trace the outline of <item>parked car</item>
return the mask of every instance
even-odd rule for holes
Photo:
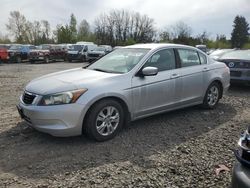
[[[23,61],[27,61],[29,56],[30,51],[36,48],[34,45],[26,45],[14,44],[13,46],[12,44],[8,51],[9,59],[10,62],[14,62],[21,63]]]
[[[106,54],[111,52],[113,50],[112,46],[108,45],[99,45],[100,47],[104,47],[105,48],[105,52]]]
[[[61,46],[65,49],[68,50],[72,48],[72,44],[66,43],[68,44],[58,44]]]
[[[77,68],[43,76],[34,80],[27,84],[21,97],[18,106],[18,110],[22,118],[27,121],[29,125],[40,131],[56,136],[73,136],[85,133],[91,137],[99,141],[104,141],[113,138],[123,126],[127,122],[168,111],[195,105],[201,105],[206,108],[213,109],[217,104],[229,87],[230,76],[228,67],[224,63],[216,62],[211,59],[203,52],[196,48],[184,45],[164,44],[141,44],[129,46],[115,50],[98,60],[89,66],[84,68]]]
[[[201,45],[196,45],[195,47],[201,50],[206,53],[207,53],[207,49],[206,45],[203,45],[199,44]]]
[[[49,63],[50,59],[50,45],[46,44],[44,44],[39,46],[35,49],[30,51],[29,58],[29,59],[31,63],[39,61],[41,61],[45,63]]]
[[[234,166],[233,170],[232,181],[232,188],[249,188],[250,184],[250,126],[241,136],[239,141],[238,142],[238,149],[235,150],[235,154],[237,161]]]
[[[217,61],[224,62],[230,69],[231,84],[232,83],[242,83],[250,85],[250,50],[236,50],[226,53],[220,57]]]
[[[7,62],[9,58],[8,54],[8,50],[10,46],[5,44],[0,44],[0,63],[3,62]]]
[[[84,52],[84,49],[85,45],[75,44],[68,50],[67,54],[67,58],[69,62],[72,62],[73,60],[82,61],[82,62],[86,61],[86,52]]]
[[[50,57],[49,55],[50,60],[55,61],[60,61],[64,60],[63,61],[67,60],[67,51],[68,51],[66,47],[63,45],[50,45],[49,52],[50,50]]]
[[[225,54],[234,50],[235,49],[219,49],[215,50],[209,54],[210,57],[215,60],[219,59],[221,56]]]
[[[90,50],[87,54],[87,59],[90,63],[91,62],[104,56],[105,54],[106,56],[106,49],[103,47],[98,46],[96,47],[92,50]]]
[[[79,42],[72,46],[74,47],[68,51],[67,57],[70,62],[73,60],[79,60],[84,62],[87,61],[92,61],[97,58],[92,53],[97,46],[96,44],[89,42]]]

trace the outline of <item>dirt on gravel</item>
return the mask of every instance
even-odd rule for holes
[[[53,137],[29,128],[20,118],[16,109],[16,105],[25,85],[32,79],[48,73],[83,66],[79,63],[53,63],[49,64],[9,64],[0,65],[0,187],[108,187],[169,187],[173,188],[182,187],[230,187],[231,173],[235,159],[232,151],[235,147],[241,131],[245,130],[250,123],[250,87],[242,86],[233,86],[220,102],[217,108],[213,110],[205,110],[197,106],[171,112],[132,122],[131,125],[122,130],[120,134],[112,140],[101,143],[92,141],[83,136],[64,138]],[[221,164],[227,166],[231,171],[216,175],[215,170]]]

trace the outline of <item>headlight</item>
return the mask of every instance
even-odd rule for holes
[[[40,106],[56,105],[65,104],[75,103],[80,96],[88,90],[86,89],[81,89],[79,90],[71,91],[59,93],[51,94],[52,95],[47,95],[43,96],[40,102],[39,103]]]

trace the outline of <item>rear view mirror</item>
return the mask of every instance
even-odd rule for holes
[[[156,67],[147,67],[143,68],[141,72],[143,76],[153,76],[158,74],[158,68]]]

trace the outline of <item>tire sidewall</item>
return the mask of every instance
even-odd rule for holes
[[[17,56],[16,58],[16,62],[18,63],[22,63],[20,62],[22,61],[20,56]]]
[[[98,141],[105,141],[111,139],[116,136],[123,126],[124,122],[124,111],[121,105],[121,104],[114,100],[104,100],[99,102],[92,107],[90,111],[87,115],[86,125],[84,125],[85,127],[85,129],[88,135],[89,136]],[[111,134],[107,136],[102,136],[104,135],[99,134],[96,128],[96,119],[100,111],[107,106],[112,106],[116,108],[118,110],[120,118],[119,120],[119,124],[117,126],[116,130]]]
[[[44,61],[46,64],[49,63],[49,57],[47,56],[45,56]]]

